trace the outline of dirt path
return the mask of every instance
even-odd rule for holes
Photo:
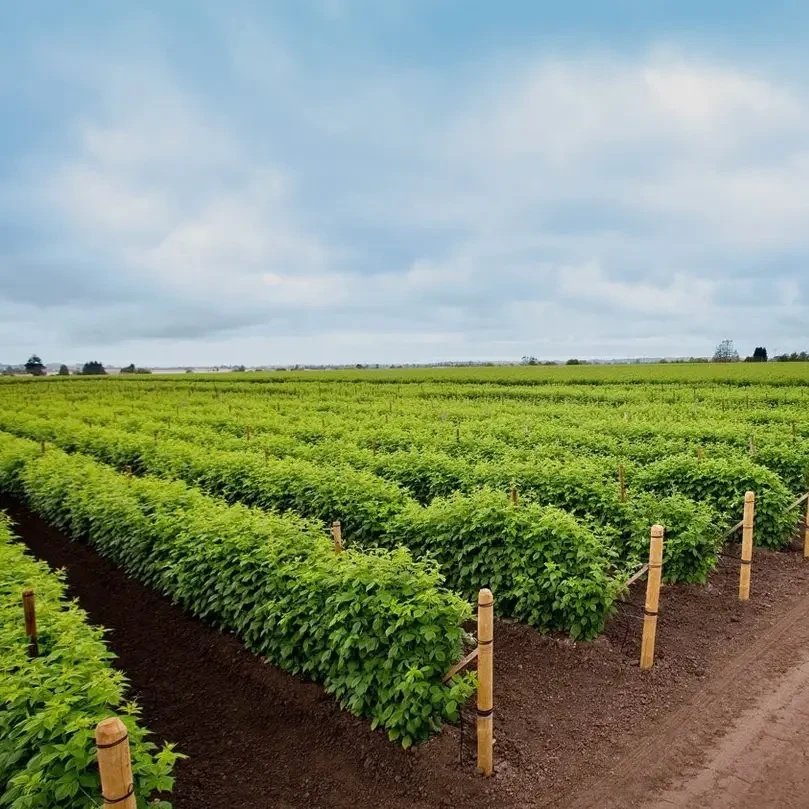
[[[702,768],[692,775],[681,779],[671,788],[649,803],[649,809],[670,809],[674,807],[694,809],[754,809],[764,806],[777,806],[781,809],[804,808],[809,804],[809,770],[806,766],[809,752],[809,654],[807,660],[782,678],[780,686],[753,705],[738,719],[731,730],[717,745]]]
[[[691,700],[669,716],[635,751],[620,762],[620,767],[608,777],[592,785],[574,806],[578,809],[684,808],[693,809],[758,809],[762,807],[809,807],[806,788],[809,784],[809,772],[805,768],[809,745],[809,595],[800,598],[795,605],[722,669],[721,675],[710,681]]]
[[[804,725],[809,736],[809,566],[796,554],[756,554],[752,602],[741,607],[736,600],[737,568],[731,561],[717,572],[707,587],[680,586],[663,589],[656,667],[648,674],[637,669],[639,625],[632,607],[594,644],[581,644],[538,634],[523,626],[497,621],[495,642],[496,776],[488,781],[475,774],[471,713],[464,729],[450,727],[414,752],[396,748],[366,722],[344,713],[319,687],[290,676],[245,651],[238,641],[183,613],[162,596],[132,580],[80,542],[76,544],[9,499],[0,497],[0,505],[16,520],[18,532],[36,555],[68,571],[69,588],[94,621],[110,628],[108,640],[144,711],[144,720],[160,738],[175,741],[190,758],[178,765],[174,809],[380,809],[422,809],[462,805],[516,809],[539,807],[593,809],[737,808],[809,806],[803,774]],[[635,606],[642,600],[642,587],[632,594]]]

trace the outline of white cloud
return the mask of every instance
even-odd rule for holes
[[[448,351],[500,356],[546,349],[562,356],[597,346],[621,354],[700,339],[712,329],[733,334],[733,327],[780,330],[779,312],[798,322],[806,310],[793,266],[778,264],[783,252],[809,256],[809,89],[726,63],[655,48],[641,57],[562,55],[538,59],[515,55],[507,65],[490,60],[460,76],[426,76],[416,71],[314,76],[277,37],[238,20],[229,28],[232,77],[252,108],[236,120],[203,86],[188,88],[165,63],[81,78],[96,104],[65,125],[63,154],[25,163],[15,183],[29,215],[54,227],[51,237],[125,275],[157,302],[135,337],[181,340],[181,331],[221,333],[261,328],[287,346],[321,346],[325,352],[395,351],[394,360]],[[63,317],[64,335],[110,333],[122,313],[108,310]],[[752,279],[746,297],[760,300],[759,319],[750,319],[744,301],[726,298],[727,284],[739,275]],[[251,117],[253,110],[272,110],[274,129]],[[763,296],[759,283],[770,283],[773,294]]]

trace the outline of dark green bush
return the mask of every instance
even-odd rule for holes
[[[662,495],[680,492],[695,500],[708,503],[719,512],[727,529],[742,518],[745,491],[752,490],[756,493],[755,544],[779,549],[789,542],[795,523],[795,514],[788,511],[791,500],[789,491],[777,474],[755,463],[744,455],[700,460],[689,455],[670,456],[637,471],[632,480],[632,485]]]
[[[462,624],[472,612],[468,604],[445,589],[434,565],[413,561],[407,550],[367,553],[349,549],[338,557],[319,524],[293,516],[262,512],[239,505],[230,507],[180,483],[148,478],[129,479],[88,458],[50,449],[44,457],[30,457],[30,442],[0,434],[0,466],[5,468],[11,455],[28,459],[16,468],[28,504],[52,523],[88,540],[100,551],[137,577],[173,597],[181,606],[237,634],[248,648],[290,672],[301,673],[323,684],[346,708],[386,728],[390,737],[408,745],[435,732],[444,720],[457,720],[459,705],[472,693],[472,676],[458,677],[451,686],[442,684],[441,675],[461,656]]]
[[[103,641],[103,629],[88,624],[86,614],[67,597],[63,574],[51,572],[46,564],[31,559],[22,545],[13,541],[7,519],[0,514],[0,704],[0,806],[12,809],[94,809],[100,805],[100,786],[95,754],[94,729],[98,721],[117,714],[128,728],[137,805],[144,808],[153,791],[171,791],[173,784],[172,770],[179,755],[170,744],[159,750],[148,738],[148,730],[139,723],[137,705],[127,700],[126,676],[111,667],[113,656]],[[34,588],[36,595],[40,655],[32,660],[27,655],[28,643],[21,618],[20,595],[25,588]]]
[[[620,587],[609,576],[610,554],[589,529],[561,510],[526,501],[513,505],[504,492],[482,489],[470,494],[435,499],[426,509],[414,506],[404,512],[391,525],[391,540],[403,541],[416,555],[429,555],[438,561],[450,585],[471,597],[481,587],[490,587],[496,595],[497,608],[503,614],[520,619],[542,630],[565,630],[575,637],[591,638],[601,631]]]

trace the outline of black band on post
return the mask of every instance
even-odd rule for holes
[[[110,799],[102,794],[102,798],[105,804],[113,804],[120,803],[132,796],[134,793],[134,785],[131,785],[128,792],[124,795],[116,799]]]
[[[128,739],[128,732],[126,734],[114,742],[107,744],[96,744],[97,749],[107,749],[112,748],[122,743]]]

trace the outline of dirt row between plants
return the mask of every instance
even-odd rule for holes
[[[565,638],[543,636],[524,626],[497,620],[495,630],[495,778],[485,780],[474,771],[474,706],[468,706],[462,727],[450,727],[417,750],[402,751],[362,720],[344,713],[319,687],[283,673],[242,648],[238,641],[183,613],[167,599],[132,580],[80,542],[76,544],[10,499],[0,497],[0,504],[17,523],[17,531],[36,556],[67,570],[70,590],[94,621],[109,628],[108,641],[144,710],[144,722],[162,739],[173,741],[190,757],[179,764],[173,801],[176,809],[302,808],[364,809],[451,806],[474,802],[478,807],[627,807],[790,806],[789,791],[800,785],[801,748],[791,743],[809,713],[809,705],[789,703],[790,692],[801,685],[809,637],[809,565],[797,553],[755,553],[751,602],[741,606],[736,599],[738,566],[726,559],[706,586],[665,586],[661,600],[656,668],[647,673],[637,668],[643,581],[633,587],[632,601],[611,623],[606,634],[593,643],[573,643]],[[775,772],[786,793],[774,802],[716,803],[736,749],[753,761],[774,709],[785,722],[758,773],[762,787]]]

